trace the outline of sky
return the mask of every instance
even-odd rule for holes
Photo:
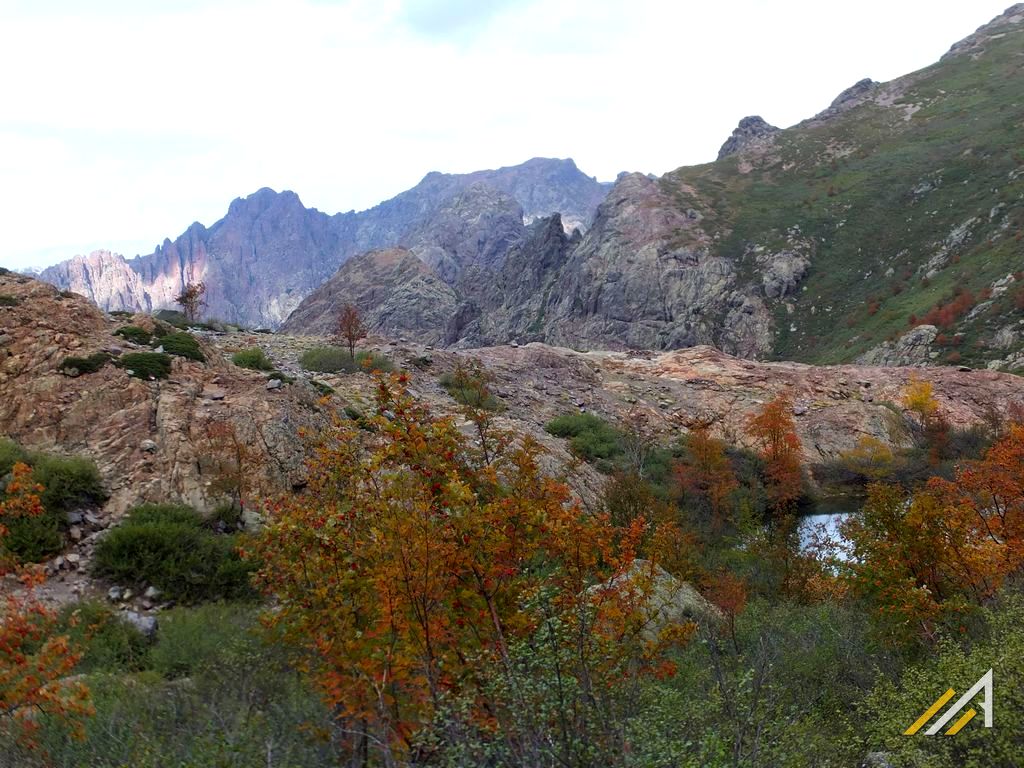
[[[174,0],[0,0],[0,249],[0,266],[27,269],[103,248],[134,257],[179,234],[194,220],[210,225],[224,215],[231,200],[265,186],[296,191],[305,204],[330,213],[368,208],[414,185],[429,171],[462,172],[515,164],[535,156],[572,157],[584,172],[609,181],[621,171],[661,172],[711,160],[741,117],[757,113],[776,126],[789,126],[824,109],[839,92],[863,77],[884,81],[934,63],[955,42],[1003,11],[1011,0],[865,0],[857,4],[825,0],[627,0]]]

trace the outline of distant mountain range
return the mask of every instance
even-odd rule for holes
[[[451,215],[451,205],[462,205],[480,190],[499,198],[511,230],[494,238],[515,239],[533,219],[561,212],[568,228],[585,227],[610,186],[582,173],[571,160],[537,158],[512,167],[461,174],[429,173],[418,185],[366,211],[331,215],[303,206],[297,194],[289,191],[277,192],[266,188],[232,202],[225,217],[209,227],[196,222],[174,241],[166,240],[151,254],[130,259],[105,251],[78,256],[42,271],[40,278],[87,296],[103,308],[146,311],[173,306],[173,301],[186,282],[204,280],[208,287],[206,313],[222,320],[252,326],[277,327],[306,295],[329,278],[351,256],[373,249],[430,241],[431,221]],[[466,236],[487,239],[490,222],[482,218]],[[484,248],[502,248],[500,241]]]
[[[105,253],[77,258],[43,272],[43,278],[85,294],[109,309],[166,307],[186,279],[204,279],[211,288],[209,314],[253,325],[272,325],[297,334],[327,331],[340,304],[354,301],[377,330],[441,344],[467,346],[536,339],[572,347],[668,349],[706,343],[737,355],[828,363],[852,360],[881,364],[936,362],[1024,369],[1024,4],[1018,4],[956,45],[936,64],[885,84],[863,79],[841,93],[823,112],[789,129],[778,129],[757,116],[743,119],[714,163],[677,169],[659,178],[623,173],[610,188],[581,173],[571,161],[537,159],[511,168],[457,176],[430,174],[416,187],[369,211],[329,216],[303,207],[294,194],[263,191],[233,203],[226,218],[207,229],[197,224],[152,255],[129,261]]]

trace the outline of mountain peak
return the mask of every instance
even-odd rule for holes
[[[719,160],[742,151],[752,145],[759,142],[780,130],[780,129],[767,123],[762,117],[755,115],[745,117],[740,120],[736,128],[720,149],[718,155]]]
[[[954,44],[947,53],[942,57],[942,61],[966,54],[976,55],[982,52],[985,44],[991,40],[999,38],[1006,32],[1008,27],[1024,24],[1024,3],[1018,3],[1009,7],[1001,14],[986,24],[978,28],[975,32]]]

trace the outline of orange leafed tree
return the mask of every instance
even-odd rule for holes
[[[80,682],[69,682],[65,680],[79,661],[80,655],[69,643],[67,636],[55,634],[56,618],[53,612],[33,598],[32,589],[39,581],[39,573],[18,566],[4,547],[7,530],[3,520],[21,517],[33,517],[43,513],[39,495],[43,489],[31,480],[31,469],[23,463],[16,463],[0,504],[0,578],[14,572],[21,582],[22,590],[8,594],[0,607],[0,729],[12,728],[21,741],[30,747],[35,746],[34,735],[39,714],[54,716],[64,721],[75,735],[82,736],[81,718],[92,713],[88,689]]]
[[[337,330],[339,335],[344,341],[349,350],[351,359],[355,360],[355,347],[358,341],[366,337],[368,330],[364,323],[358,310],[354,305],[345,303],[339,312],[337,320]]]
[[[686,442],[687,456],[675,464],[675,477],[684,499],[696,504],[709,516],[712,532],[721,533],[732,510],[732,494],[739,486],[730,462],[725,452],[725,444],[710,435],[709,427],[694,428]]]
[[[765,467],[766,489],[770,505],[777,512],[789,511],[802,494],[802,475],[800,461],[801,445],[792,416],[792,406],[787,397],[780,395],[763,407],[760,412],[750,418],[747,426],[749,434],[754,438]]]
[[[406,391],[403,375],[378,380],[376,411],[358,430],[341,418],[319,438],[305,493],[269,505],[270,524],[255,545],[263,566],[258,576],[264,588],[278,598],[280,608],[268,617],[289,641],[305,650],[305,667],[337,714],[354,764],[365,764],[370,749],[387,765],[411,756],[419,729],[426,727],[453,696],[469,701],[476,728],[500,729],[510,744],[537,742],[511,712],[529,711],[529,691],[518,684],[514,650],[547,622],[557,622],[559,647],[575,660],[564,669],[565,675],[584,675],[595,696],[603,696],[611,678],[638,673],[652,657],[634,617],[636,590],[589,589],[629,569],[646,524],[641,518],[624,530],[611,525],[606,515],[585,515],[563,484],[540,474],[538,446],[529,439],[494,442],[499,447],[483,458],[450,419],[436,419]],[[503,681],[495,694],[494,675]]]

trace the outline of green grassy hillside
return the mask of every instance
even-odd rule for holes
[[[842,113],[822,116],[778,133],[768,144],[708,165],[678,169],[662,178],[663,187],[684,207],[702,211],[704,228],[716,239],[719,252],[740,262],[742,274],[756,281],[755,246],[773,251],[795,247],[810,254],[811,267],[794,294],[775,303],[777,325],[774,356],[825,364],[852,360],[884,341],[898,338],[916,324],[927,322],[939,326],[934,361],[980,365],[996,359],[1011,360],[1024,346],[1024,326],[1015,331],[1024,313],[1024,149],[1024,24],[1017,23],[986,37],[978,50],[949,57],[924,70],[875,88],[864,102]]]

